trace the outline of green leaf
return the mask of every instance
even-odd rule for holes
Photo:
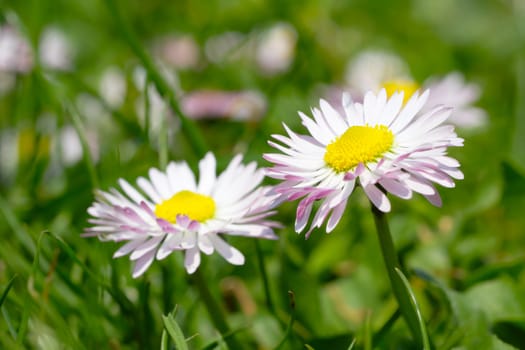
[[[525,319],[518,321],[502,321],[494,323],[492,327],[492,331],[496,334],[497,337],[506,343],[519,348],[523,345],[523,341],[525,338]]]
[[[176,310],[174,312],[169,314],[166,316],[162,315],[163,322],[166,330],[175,344],[175,348],[179,350],[188,350],[188,348],[183,332],[174,318],[174,314]]]
[[[416,299],[409,282],[400,269],[395,268],[397,274],[402,281],[405,287],[406,292],[410,297],[411,304],[414,312],[417,318],[419,327],[420,334],[423,344],[423,350],[431,350],[430,344],[425,323],[420,310]]]
[[[13,284],[15,279],[18,276],[14,275],[8,283],[3,292],[0,298],[0,307],[2,306]]]
[[[429,282],[431,288],[437,290],[446,301],[449,315],[447,328],[449,331],[442,344],[437,345],[439,349],[443,348],[468,349],[475,348],[485,350],[513,349],[510,345],[506,344],[490,331],[492,320],[514,317],[523,314],[521,307],[517,302],[519,298],[517,291],[509,281],[504,279],[488,281],[476,285],[465,292],[458,292],[450,289],[429,275],[419,271],[418,276]],[[508,340],[503,335],[502,340]]]

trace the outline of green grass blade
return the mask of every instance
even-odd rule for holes
[[[14,275],[8,283],[0,297],[0,307],[2,306],[13,284],[15,279],[16,279],[17,275]]]
[[[162,317],[165,329],[168,333],[175,344],[175,348],[178,350],[189,350],[183,333],[180,327],[174,318],[174,313],[171,313],[166,316],[162,315]]]
[[[431,348],[429,340],[425,323],[418,305],[414,294],[412,290],[409,282],[400,269],[395,268],[396,273],[403,283],[405,287],[406,292],[410,297],[411,304],[414,312],[417,317],[419,328],[420,334],[423,344],[423,350],[431,350]]]
[[[161,338],[161,344],[160,349],[163,350],[168,350],[168,337],[166,331],[167,330],[163,330]]]

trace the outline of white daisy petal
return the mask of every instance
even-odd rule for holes
[[[167,176],[162,172],[155,168],[151,168],[149,172],[150,179],[152,184],[156,191],[163,200],[165,200],[171,197],[172,192]]]
[[[215,176],[216,162],[215,158],[211,152],[208,152],[204,158],[199,162],[199,167],[200,177],[197,189],[198,192],[206,195],[210,195],[212,189],[215,181]]]
[[[127,255],[134,250],[143,243],[148,238],[145,238],[141,240],[139,239],[130,241],[122,246],[113,254],[113,258],[116,258],[121,257]]]
[[[197,247],[190,249],[186,250],[184,262],[184,265],[186,269],[187,273],[192,274],[196,271],[200,264],[201,259],[200,255],[200,251],[198,247]]]
[[[161,203],[162,199],[153,186],[149,181],[142,177],[138,177],[137,182],[138,186],[150,197],[152,201],[156,203]]]
[[[133,269],[132,278],[136,278],[140,276],[147,270],[154,260],[155,258],[155,253],[153,252],[148,253],[150,254],[143,255],[140,259],[136,260]]]
[[[209,237],[214,246],[217,251],[225,260],[234,265],[244,265],[245,259],[242,253],[228,244],[222,239],[215,235],[210,235]]]
[[[389,212],[391,208],[390,202],[389,201],[385,194],[375,186],[373,185],[369,185],[364,187],[364,190],[371,202],[380,210],[384,212]]]

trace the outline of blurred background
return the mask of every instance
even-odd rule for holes
[[[435,349],[522,349],[525,336],[525,92],[525,2],[521,0],[441,0],[342,1],[338,0],[274,1],[116,1],[121,18],[110,10],[115,1],[6,0],[0,2],[0,235],[1,348],[76,349],[147,349],[159,347],[163,325],[161,317],[178,305],[176,317],[192,349],[211,348],[219,337],[183,268],[180,254],[156,263],[140,279],[131,279],[129,259],[111,259],[118,245],[81,237],[95,188],[110,189],[121,176],[131,182],[164,160],[187,160],[195,170],[199,156],[163,94],[156,90],[149,67],[137,52],[143,52],[176,97],[182,112],[195,123],[223,169],[235,153],[243,153],[245,160],[256,160],[260,166],[269,166],[260,155],[272,151],[266,143],[271,134],[283,133],[283,122],[297,132],[304,133],[296,111],[309,113],[322,97],[337,105],[344,90],[357,96],[390,78],[407,78],[424,88],[452,73],[456,83],[470,91],[469,116],[453,120],[466,146],[449,152],[461,162],[465,178],[452,189],[441,188],[443,208],[435,208],[420,196],[408,201],[394,200],[389,218],[396,246],[408,271]],[[280,240],[258,243],[242,238],[230,240],[249,258],[244,266],[235,267],[212,255],[204,267],[213,293],[224,305],[239,339],[254,349],[273,349],[285,335],[285,326],[293,313],[296,323],[282,348],[346,349],[357,338],[356,348],[415,349],[403,320],[399,319],[381,258],[369,205],[360,190],[350,200],[346,215],[331,235],[315,230],[308,241],[293,231],[296,203],[281,205],[277,218],[286,226],[278,232]],[[267,270],[272,300],[269,305],[262,283],[258,251]],[[288,290],[295,294],[295,310],[290,305]]]

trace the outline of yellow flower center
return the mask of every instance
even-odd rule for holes
[[[360,163],[366,163],[375,160],[391,148],[394,140],[394,135],[386,126],[382,125],[370,126],[353,126],[349,128],[340,136],[326,147],[326,151],[324,157],[325,162],[333,169],[337,172],[345,172],[355,167]]]
[[[403,103],[405,104],[415,92],[419,89],[419,85],[415,82],[410,80],[390,80],[392,81],[387,81],[382,84],[382,87],[386,90],[387,96],[391,97],[395,92],[399,92],[404,91],[404,98]]]
[[[192,192],[187,190],[178,192],[170,198],[155,206],[155,216],[176,224],[176,215],[187,215],[190,219],[203,222],[213,217],[215,213],[216,206],[214,201],[211,197]]]

